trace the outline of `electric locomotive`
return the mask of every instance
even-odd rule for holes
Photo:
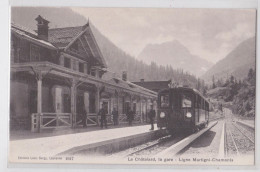
[[[185,87],[178,87],[176,88],[172,88],[161,90],[158,95],[158,107],[157,124],[158,128],[165,128],[171,133],[177,132],[188,131],[194,132],[208,125],[209,117],[209,103],[206,98],[201,95],[196,89]]]

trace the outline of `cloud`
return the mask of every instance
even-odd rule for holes
[[[227,32],[222,32],[216,35],[215,38],[220,40],[223,41],[231,41],[238,38],[242,38],[242,39],[254,36],[254,33],[252,32],[247,32],[250,30],[250,26],[246,23],[238,23],[235,27],[235,28]]]
[[[215,62],[221,59],[237,45],[246,39],[255,35],[256,11],[247,9],[183,9],[139,8],[72,8],[72,10],[88,18],[89,17],[92,23],[107,37],[118,46],[133,56],[137,56],[146,45],[152,43],[160,43],[173,40],[177,40],[187,47],[192,54],[199,56],[212,62]]]

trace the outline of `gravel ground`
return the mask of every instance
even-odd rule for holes
[[[171,146],[176,143],[183,139],[186,136],[178,136],[178,137],[170,139],[171,140],[167,140],[167,141],[157,145],[149,149],[145,150],[142,151],[134,155],[137,155],[135,156],[151,155],[155,155]]]
[[[128,155],[133,153],[134,152],[141,150],[142,151],[133,154],[132,156],[138,157],[139,156],[145,156],[150,155],[148,156],[153,156],[160,152],[176,143],[181,140],[187,136],[178,136],[170,137],[172,136],[167,136],[162,138],[161,138],[141,145],[124,150],[116,153],[110,154],[107,156],[112,157],[124,157]],[[158,142],[160,143],[156,145],[149,148],[148,149],[144,149],[145,147],[152,145]]]
[[[168,136],[165,136],[165,137],[151,141],[137,146],[130,148],[127,149],[116,153],[110,154],[109,154],[106,156],[113,157],[123,157],[132,153],[143,149],[148,146],[152,145],[159,142],[164,142],[168,140],[170,140],[174,139]],[[146,152],[149,150],[144,150],[146,151],[142,151],[142,152]],[[149,148],[152,149],[154,148]]]
[[[177,136],[172,138],[165,140],[167,139],[161,139],[161,143],[157,145],[150,148],[144,150],[143,151],[142,149],[155,143],[159,141],[157,140],[156,140],[134,147],[115,153],[107,155],[110,157],[123,157],[132,153],[136,151],[141,150],[140,152],[133,154],[135,156],[140,156],[155,155],[160,152],[171,146],[179,141],[184,138],[186,137],[184,136]],[[222,130],[222,124],[218,124],[219,126],[216,130],[214,129],[205,133],[205,137],[202,137],[202,141],[199,141],[198,144],[206,145],[204,144],[206,143],[207,144],[207,142],[211,142],[211,140],[207,140],[215,136],[215,133],[221,134],[222,133],[217,131],[220,130]],[[202,150],[196,149],[192,149],[188,151],[186,150],[184,150],[188,152],[188,154],[193,153],[195,154],[201,152],[206,152],[210,154],[208,155],[214,154],[218,154],[218,146],[215,146],[217,148],[210,148],[205,150],[204,147]],[[212,111],[210,115],[211,119],[210,120],[221,117],[223,117],[223,114],[213,112]],[[220,138],[217,138],[215,142],[219,142]],[[195,142],[194,141],[195,145],[197,144],[196,140]],[[216,145],[220,144],[218,143],[216,143]],[[203,143],[201,142],[206,142],[204,143]],[[194,146],[197,147],[199,146]],[[206,141],[205,139],[206,137]]]
[[[237,125],[235,122],[237,119],[235,115],[234,116],[230,110],[229,113],[226,114],[226,142],[227,156],[232,157],[232,156],[243,155],[254,155],[255,148],[254,139],[255,138],[254,133],[252,130],[248,130],[248,129],[240,125]],[[250,140],[247,138],[248,136],[250,139]]]
[[[254,142],[255,140],[255,134],[254,130],[250,129],[249,129],[246,127],[236,124],[234,124],[236,127],[238,129],[243,133],[251,140]]]
[[[233,149],[237,149],[239,155],[243,154],[245,155],[250,154],[254,154],[255,147],[253,143],[243,134],[236,128],[234,123],[229,121],[229,122],[226,123],[226,129],[228,133],[227,136],[227,154],[228,156],[232,156],[236,154],[236,150]],[[249,137],[252,137],[252,135],[251,133]],[[234,147],[235,144],[237,148]],[[244,131],[245,133],[245,130],[241,131],[243,132]],[[231,137],[232,134],[233,140]],[[241,128],[242,127],[238,128],[241,129]]]

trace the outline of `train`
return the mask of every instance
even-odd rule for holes
[[[175,88],[170,88],[161,90],[158,94],[157,111],[157,127],[161,129],[165,127],[167,131],[171,133],[182,132],[186,131],[191,132],[195,132],[207,126],[209,121],[209,108],[210,102],[202,95],[201,95],[199,91],[195,89],[187,87],[177,87]]]

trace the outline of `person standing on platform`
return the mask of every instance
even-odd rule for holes
[[[151,106],[151,108],[148,114],[149,120],[150,118],[151,129],[149,130],[154,130],[154,119],[156,114],[154,108],[153,110],[153,106]]]
[[[82,115],[82,120],[83,128],[86,128],[87,126],[87,121],[86,123],[87,117],[87,110],[86,112],[85,108],[83,108]]]
[[[130,111],[129,109],[127,116],[129,124],[129,126],[132,126],[132,122],[134,118],[134,111],[132,111],[129,107]]]
[[[117,107],[114,107],[112,112],[114,125],[118,125],[118,112],[116,108]]]
[[[105,126],[106,129],[107,127],[107,121],[106,116],[108,112],[107,113],[107,109],[106,109],[104,104],[103,103],[101,110],[100,108],[99,114],[101,117],[101,128],[103,128],[103,123]]]

